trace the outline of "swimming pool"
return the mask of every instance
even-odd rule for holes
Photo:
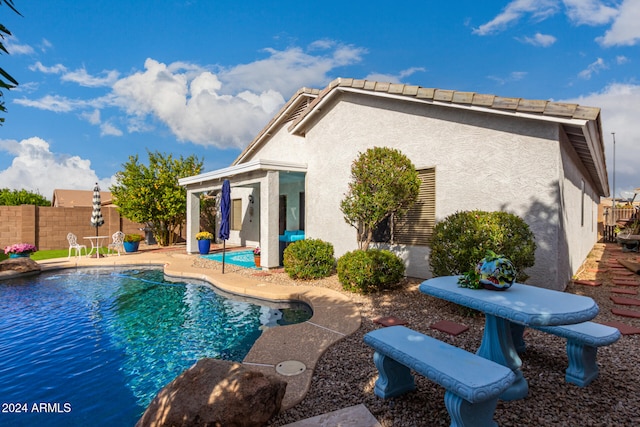
[[[134,269],[120,270],[91,269],[52,273],[0,282],[0,425],[25,426],[134,425],[158,390],[203,356],[241,362],[265,327],[302,322],[311,316],[310,308],[302,304],[285,307],[258,305],[219,296],[205,283],[172,283],[165,280],[161,270]]]
[[[246,268],[260,269],[255,265],[253,251],[251,250],[241,250],[239,251],[228,251],[224,253],[225,259],[225,263],[230,264],[237,265]],[[223,254],[220,252],[212,254],[202,255],[202,258],[215,261],[222,262]]]

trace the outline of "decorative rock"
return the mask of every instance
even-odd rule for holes
[[[135,427],[186,426],[263,426],[273,416],[279,412],[287,383],[251,370],[238,363],[207,358],[199,361],[181,374],[158,393],[137,423]]]
[[[41,266],[36,262],[29,258],[11,258],[0,262],[0,279],[4,277],[15,277],[16,275],[31,274],[37,273],[41,271]]]

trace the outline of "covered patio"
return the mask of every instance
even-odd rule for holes
[[[278,236],[286,230],[304,230],[304,218],[305,206],[304,199],[307,165],[261,159],[185,178],[179,180],[179,184],[187,189],[187,215],[186,230],[187,242],[186,249],[188,253],[198,253],[198,248],[195,236],[200,230],[201,201],[204,196],[218,197],[225,179],[230,180],[231,192],[231,221],[230,234],[228,242],[235,245],[261,248],[261,267],[266,268],[277,268],[280,264],[281,249]],[[216,221],[215,237],[218,235],[219,221]],[[216,203],[216,217],[218,218],[219,203]]]

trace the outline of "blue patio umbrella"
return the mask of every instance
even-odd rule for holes
[[[225,261],[226,241],[229,237],[230,225],[230,209],[231,205],[230,192],[230,184],[229,180],[224,179],[221,194],[220,206],[221,214],[220,219],[219,238],[223,240],[222,272],[224,274]]]

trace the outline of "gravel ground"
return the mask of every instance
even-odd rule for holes
[[[424,295],[418,291],[419,280],[408,280],[396,289],[371,296],[358,295],[342,291],[335,275],[322,280],[305,282],[292,281],[281,271],[260,279],[290,286],[324,286],[348,295],[361,311],[362,325],[358,331],[335,344],[321,357],[315,370],[310,390],[302,402],[273,418],[269,426],[275,427],[361,403],[365,405],[382,426],[449,426],[450,420],[444,404],[444,389],[420,376],[416,376],[417,390],[399,397],[385,400],[373,395],[373,387],[378,374],[372,360],[372,350],[363,344],[363,335],[378,327],[371,320],[381,316],[393,315],[407,321],[411,328],[472,352],[479,348],[484,324],[484,316],[453,304]],[[502,426],[640,426],[640,354],[638,350],[640,335],[626,335],[613,345],[598,349],[599,378],[584,389],[565,382],[564,378],[567,361],[564,339],[528,329],[526,333],[527,351],[521,356],[523,373],[529,384],[529,397],[518,401],[499,401],[494,419]],[[613,257],[638,261],[638,253],[621,253],[617,245],[598,243],[595,247],[575,278],[603,281],[603,286],[568,285],[567,291],[592,297],[600,306],[600,313],[594,320],[598,322],[617,321],[640,328],[640,320],[616,316],[611,313],[612,302],[610,296],[612,273],[592,271]],[[449,320],[469,326],[469,330],[456,337],[431,329],[430,325],[441,320]],[[239,274],[252,274],[251,270],[237,268]],[[213,263],[200,259],[198,263]]]

